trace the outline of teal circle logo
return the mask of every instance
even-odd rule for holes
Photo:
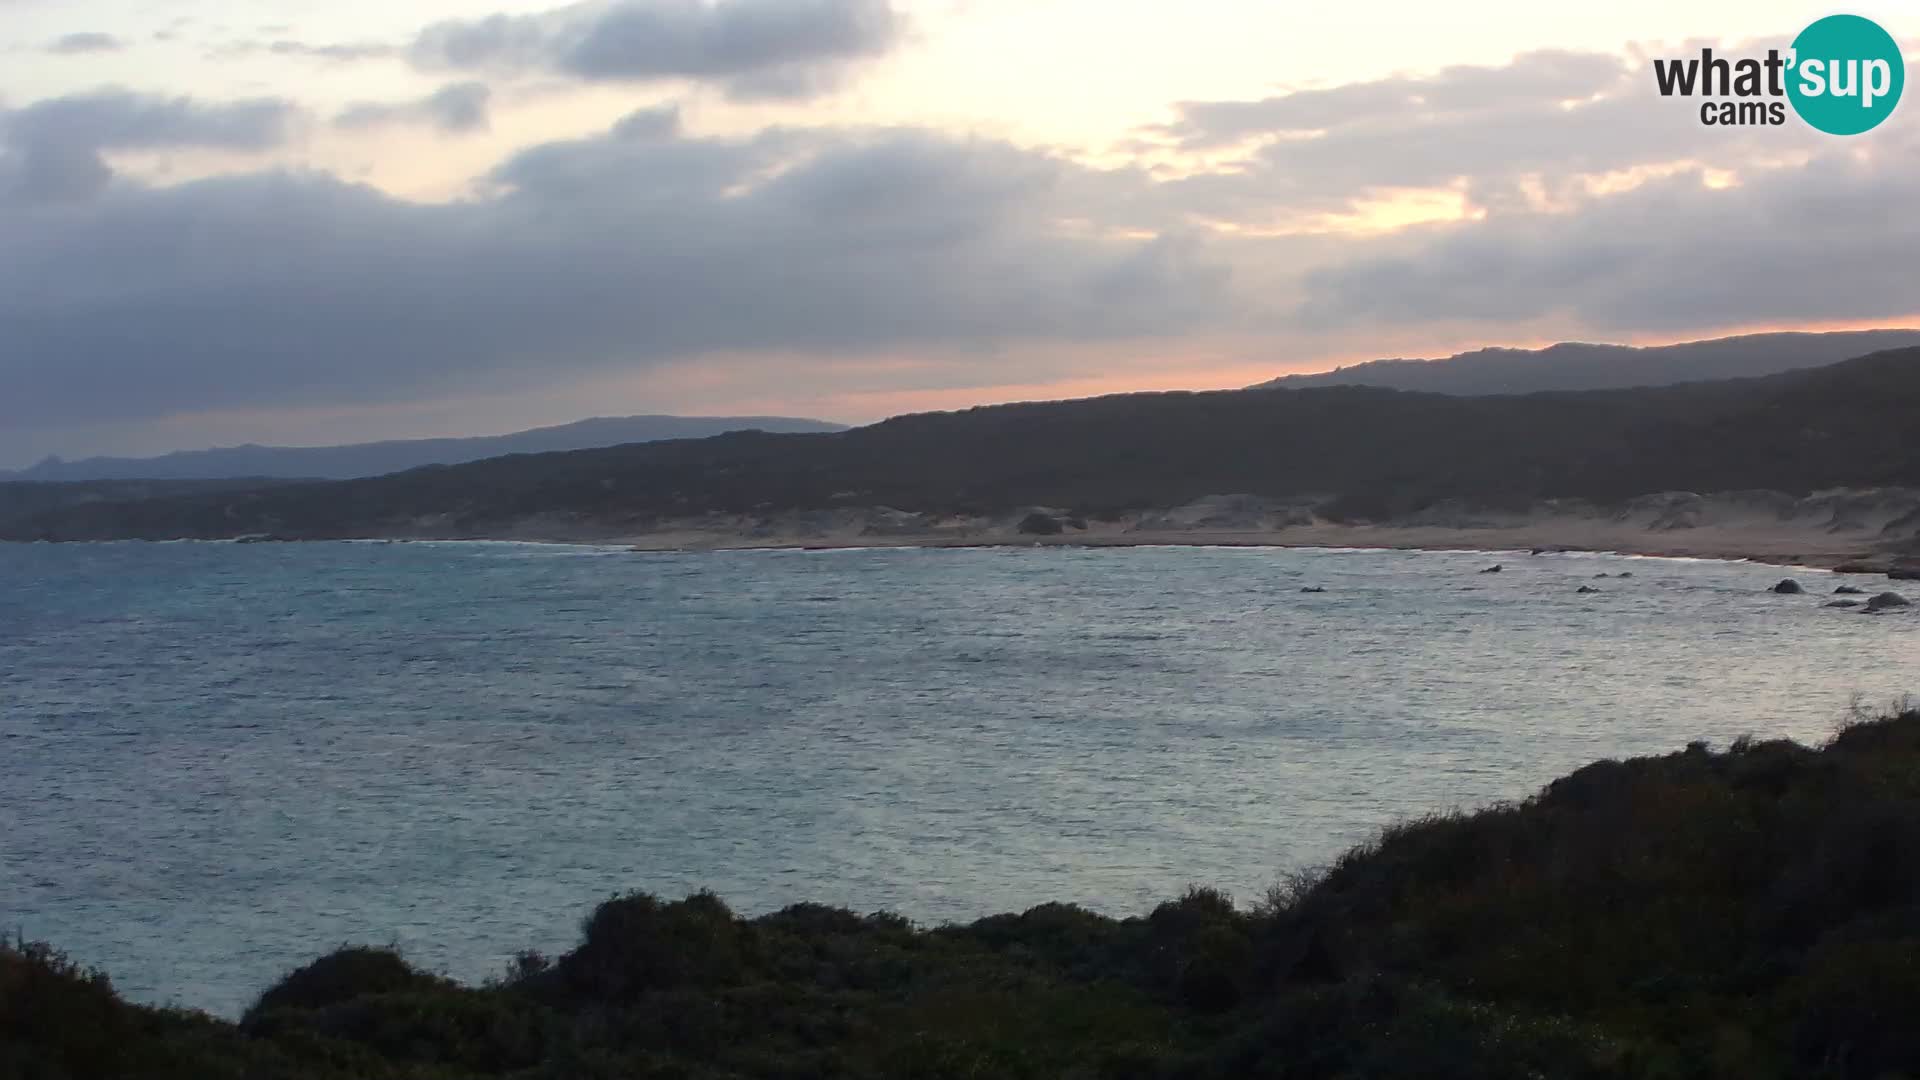
[[[1832,15],[1812,23],[1795,38],[1787,94],[1797,114],[1812,127],[1833,135],[1855,135],[1875,128],[1895,110],[1904,87],[1904,63],[1900,49],[1892,37],[1874,21],[1855,15]]]

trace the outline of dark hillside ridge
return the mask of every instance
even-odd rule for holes
[[[786,417],[689,417],[653,415],[595,419],[495,436],[403,440],[321,447],[280,447],[251,445],[174,453],[142,459],[100,457],[66,462],[54,457],[15,473],[0,472],[0,480],[55,482],[112,479],[219,479],[237,477],[344,479],[375,476],[435,464],[457,464],[514,453],[537,453],[594,448],[678,438],[700,438],[734,431],[817,432],[845,430],[845,425]]]
[[[228,494],[277,486],[287,481],[255,477],[220,480],[121,480],[47,483],[0,481],[0,523],[27,518],[57,510],[94,503],[122,503],[170,496],[217,493]]]
[[[1521,803],[1402,822],[1318,872],[1289,880],[1249,909],[1212,890],[1194,889],[1140,917],[1116,919],[1058,902],[961,925],[921,928],[900,917],[803,904],[745,919],[707,892],[669,903],[639,892],[606,901],[585,920],[578,946],[555,958],[523,953],[497,982],[471,988],[414,968],[389,949],[345,947],[291,973],[266,991],[238,1023],[124,1003],[103,976],[78,969],[45,947],[0,944],[0,1075],[56,1080],[210,1078],[682,1077],[686,1080],[844,1078],[1166,1080],[1505,1080],[1702,1077],[1880,1080],[1920,1070],[1920,712],[1847,727],[1822,749],[1744,739],[1717,753],[1701,742],[1667,756],[1589,764]]]
[[[1327,372],[1285,376],[1254,387],[1298,389],[1338,385],[1356,385],[1457,395],[1484,395],[1640,387],[1760,376],[1826,365],[1873,352],[1920,346],[1920,330],[1889,329],[1823,333],[1767,333],[1650,347],[1565,342],[1542,349],[1485,348],[1435,360],[1389,359],[1367,362]]]
[[[1460,398],[1359,387],[1239,392],[1137,394],[908,416],[841,433],[806,435],[749,433],[555,454],[515,456],[371,479],[226,495],[196,495],[69,508],[0,526],[5,539],[212,538],[264,533],[294,538],[497,535],[528,519],[590,524],[613,535],[679,516],[859,505],[935,513],[981,513],[1037,504],[1093,515],[1171,506],[1221,491],[1280,497],[1322,493],[1390,515],[1450,497],[1513,506],[1544,498],[1623,499],[1652,492],[1768,489],[1799,494],[1836,487],[1920,486],[1920,348],[1884,352],[1823,368],[1752,379],[1656,388]]]

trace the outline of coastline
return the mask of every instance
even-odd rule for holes
[[[622,544],[636,551],[682,551],[899,547],[1192,546],[1452,551],[1531,554],[1586,552],[1661,558],[1711,559],[1863,573],[1885,573],[1920,560],[1920,493],[1909,489],[1867,489],[1795,497],[1774,492],[1662,493],[1605,505],[1578,500],[1545,500],[1523,508],[1491,509],[1449,499],[1411,513],[1369,522],[1332,516],[1324,498],[1271,499],[1247,495],[1210,495],[1176,507],[1097,518],[1058,508],[1027,507],[992,515],[934,515],[878,506],[762,515],[705,515],[649,523],[631,531],[577,521],[524,521],[511,531],[515,539]]]
[[[1092,528],[1055,535],[1029,535],[1010,528],[961,535],[759,534],[743,529],[679,528],[623,533],[592,529],[515,528],[485,533],[420,533],[352,537],[182,538],[160,540],[0,541],[4,544],[175,543],[233,544],[326,542],[368,544],[416,543],[507,544],[601,548],[643,554],[683,554],[716,552],[935,549],[1127,548],[1168,547],[1357,551],[1449,552],[1515,556],[1588,555],[1746,563],[1850,574],[1883,575],[1920,572],[1920,559],[1884,546],[1835,544],[1833,537],[1815,537],[1796,532],[1678,537],[1668,534],[1621,532],[1598,536],[1585,531],[1481,529],[1384,525],[1341,526],[1329,525],[1285,530],[1123,530]]]
[[[744,530],[678,529],[591,540],[578,536],[528,536],[520,538],[555,543],[591,543],[623,546],[637,552],[670,552],[900,548],[1072,547],[1089,548],[1160,547],[1214,547],[1473,552],[1494,555],[1591,554],[1745,562],[1831,571],[1842,568],[1861,573],[1887,573],[1897,561],[1892,554],[1861,542],[1835,543],[1836,537],[1812,535],[1802,530],[1705,530],[1698,534],[1542,526],[1531,528],[1467,528],[1430,526],[1317,524],[1279,529],[1136,529],[1091,522],[1088,528],[1044,536],[1024,535],[1013,529],[984,530],[963,535],[872,535],[853,532],[824,535],[754,535]]]
[[[1409,513],[1367,520],[1334,513],[1336,502],[1325,497],[1269,498],[1250,495],[1210,495],[1179,506],[1098,516],[1058,507],[1028,506],[987,513],[921,512],[867,504],[743,513],[716,511],[668,518],[616,515],[539,514],[490,522],[437,514],[314,531],[197,537],[207,541],[248,543],[316,541],[541,543],[622,548],[637,552],[1016,547],[1246,547],[1535,554],[1582,553],[1742,562],[1907,578],[1920,573],[1920,489],[1832,490],[1802,497],[1761,490],[1703,495],[1675,491],[1608,503],[1546,499],[1524,507],[1491,508],[1446,499]],[[84,534],[65,537],[63,543],[142,537]],[[162,534],[145,540],[196,539]]]

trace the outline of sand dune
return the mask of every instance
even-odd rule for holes
[[[1414,514],[1378,522],[1332,520],[1320,511],[1324,499],[1275,500],[1243,495],[1212,496],[1166,510],[1128,514],[1112,520],[1084,519],[1058,508],[1036,507],[993,516],[947,518],[881,507],[791,512],[760,517],[715,516],[675,520],[638,534],[617,538],[641,551],[798,547],[1041,545],[1123,546],[1165,544],[1437,549],[1610,551],[1651,555],[1739,559],[1825,567],[1853,564],[1880,571],[1920,552],[1920,491],[1905,489],[1830,491],[1802,499],[1774,492],[1664,493],[1609,506],[1574,500],[1546,501],[1521,510],[1498,510],[1445,501]]]

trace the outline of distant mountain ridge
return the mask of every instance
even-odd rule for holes
[[[1920,345],[1920,329],[1885,329],[1820,333],[1790,332],[1756,334],[1649,347],[1566,342],[1539,349],[1483,348],[1441,359],[1381,359],[1324,372],[1283,376],[1248,389],[1300,389],[1331,386],[1364,386],[1465,396],[1644,387],[1770,375],[1796,369],[1825,366],[1873,352]]]
[[[71,461],[51,458],[15,473],[0,470],[0,481],[57,482],[112,480],[196,480],[254,478],[342,480],[383,475],[429,465],[454,465],[511,454],[580,450],[672,439],[701,438],[747,429],[778,433],[820,433],[846,430],[845,425],[801,418],[756,416],[742,417],[682,417],[662,414],[613,418],[597,418],[494,436],[398,440],[320,447],[241,446],[177,452],[150,458],[97,457]]]
[[[1135,394],[914,415],[831,434],[742,433],[563,453],[514,456],[366,479],[73,505],[0,523],[0,540],[53,540],[216,538],[621,538],[695,519],[761,520],[784,513],[867,506],[924,515],[982,515],[1043,506],[1097,521],[1226,493],[1272,498],[1334,496],[1320,510],[1341,520],[1389,521],[1451,499],[1478,506],[1514,508],[1551,498],[1613,503],[1653,493],[1772,491],[1797,496],[1838,488],[1920,488],[1920,346],[1764,377],[1647,388],[1525,395],[1457,396],[1363,387]]]

